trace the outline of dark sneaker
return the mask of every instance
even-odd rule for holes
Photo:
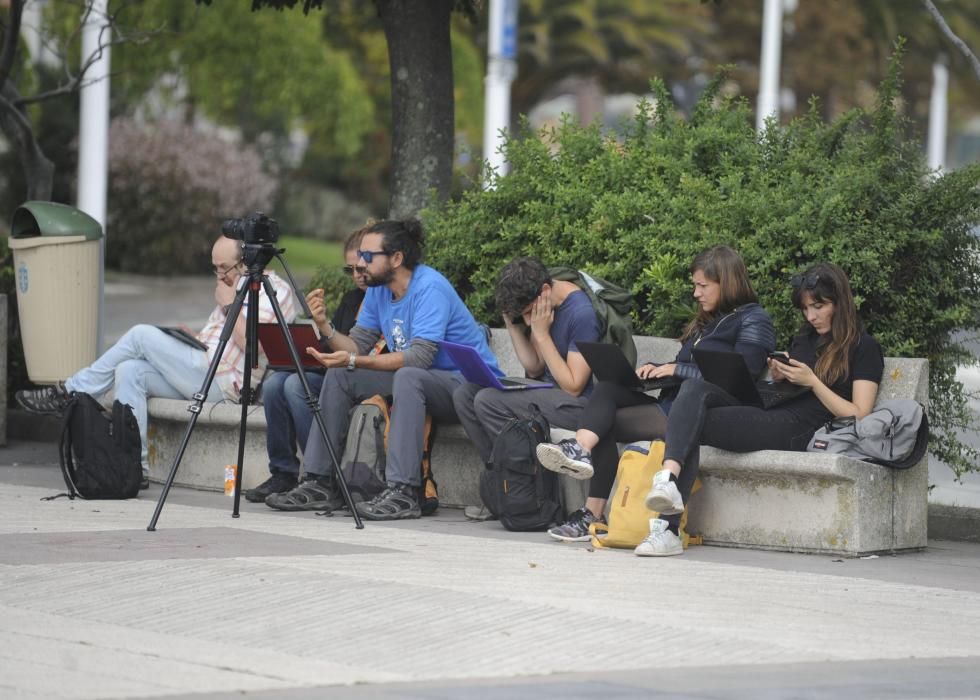
[[[149,487],[149,480],[148,476],[144,475],[141,479],[139,490],[147,490]]]
[[[343,496],[332,480],[321,476],[311,475],[289,491],[270,494],[265,500],[266,505],[274,509],[286,511],[324,511],[328,512],[342,508],[344,504]]]
[[[265,502],[267,498],[271,495],[290,491],[296,487],[298,481],[296,473],[277,471],[273,472],[269,478],[257,487],[245,491],[244,496],[247,501],[256,503]]]
[[[548,533],[552,538],[562,541],[588,541],[592,538],[589,529],[590,525],[596,522],[605,523],[605,517],[597,517],[587,509],[583,508],[572,513],[564,524],[549,529]]]
[[[359,515],[366,520],[386,520],[413,519],[421,517],[421,509],[418,502],[417,489],[410,485],[389,483],[386,489],[372,500],[358,503],[355,506]]]
[[[552,471],[582,480],[592,478],[593,472],[590,455],[586,453],[574,438],[562,440],[558,444],[544,443],[537,444],[536,455],[541,465]]]
[[[15,399],[24,409],[32,413],[47,415],[61,415],[67,407],[71,399],[71,395],[66,390],[63,383],[37,389],[23,390],[15,392]]]

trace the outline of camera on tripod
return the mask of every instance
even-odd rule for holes
[[[279,237],[279,228],[277,222],[261,212],[255,212],[245,217],[225,220],[222,224],[221,229],[223,236],[240,241],[248,245],[256,245],[275,244]]]
[[[277,221],[260,212],[255,212],[242,218],[224,220],[221,227],[222,234],[226,237],[242,241],[243,255],[243,261],[250,269],[254,267],[264,268],[279,251],[274,247],[279,237],[279,229]]]

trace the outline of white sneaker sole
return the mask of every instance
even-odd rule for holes
[[[683,548],[677,549],[673,549],[666,551],[658,551],[651,549],[647,549],[645,548],[641,550],[642,544],[634,548],[634,555],[642,557],[661,557],[674,556],[683,554]]]
[[[548,530],[548,535],[554,539],[559,541],[568,542],[586,542],[591,541],[591,535],[577,536],[564,536],[555,534]]]
[[[594,472],[593,468],[586,464],[569,459],[557,446],[541,442],[536,448],[536,455],[542,466],[551,471],[569,476],[576,479],[583,480],[591,478]]]
[[[654,511],[662,515],[675,515],[683,513],[683,505],[679,509],[670,497],[658,491],[651,491],[647,496],[645,500],[645,505],[649,510]]]

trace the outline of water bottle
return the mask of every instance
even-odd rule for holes
[[[235,487],[237,465],[227,465],[224,469],[224,493],[228,496],[233,496]]]

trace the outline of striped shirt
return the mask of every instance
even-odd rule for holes
[[[228,400],[238,401],[244,377],[245,350],[237,345],[232,337],[226,345],[215,375],[215,379]],[[217,306],[211,313],[205,326],[198,335],[198,339],[208,346],[207,354],[209,363],[213,360],[226,319],[222,306]],[[293,291],[289,284],[271,271],[266,272],[286,322],[292,322],[297,314],[297,305]],[[259,323],[272,323],[276,321],[275,314],[264,290],[260,288],[259,297]],[[247,300],[242,309],[243,318],[248,314]]]

